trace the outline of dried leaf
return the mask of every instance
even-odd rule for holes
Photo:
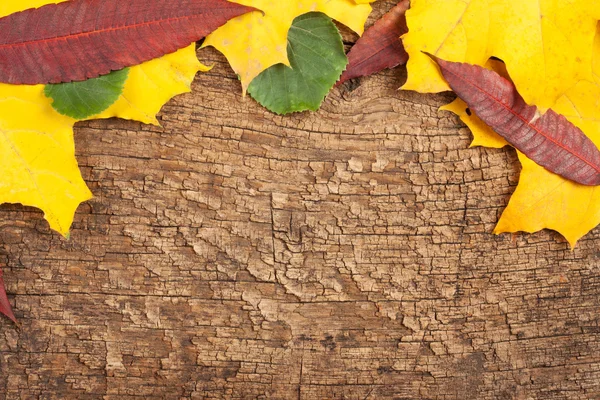
[[[392,68],[405,63],[408,59],[408,55],[403,46],[400,36],[408,32],[405,14],[409,7],[409,0],[402,0],[371,27],[365,33],[356,43],[352,48],[348,54],[349,65],[338,82],[340,84],[348,80],[363,76],[367,76],[381,71],[385,69]]]
[[[296,18],[293,23],[288,35],[288,51],[291,67],[281,64],[275,65],[264,71],[252,81],[247,92],[262,105],[271,111],[280,114],[310,110],[317,111],[324,99],[340,76],[348,61],[345,53],[341,35],[332,20],[324,14],[315,12],[304,14]]]
[[[5,285],[3,279],[3,274],[0,268],[0,313],[3,314],[9,318],[14,322],[17,323],[16,317],[15,317],[5,291]]]
[[[550,171],[581,184],[594,186],[600,184],[600,152],[591,140],[578,128],[568,121],[565,117],[549,110],[542,116],[536,107],[527,105],[512,83],[495,72],[479,66],[462,63],[449,62],[430,55],[438,64],[445,79],[458,96],[468,104],[478,117],[529,158]]]
[[[255,9],[222,0],[132,0],[125,2],[118,0],[73,0],[15,13],[0,19],[0,82],[15,84],[32,84],[82,81],[145,62],[176,51],[202,38],[232,18]]]

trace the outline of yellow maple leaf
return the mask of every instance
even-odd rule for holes
[[[527,103],[532,104],[543,110],[550,108],[564,93],[582,79],[589,79],[591,71],[592,46],[600,13],[600,2],[586,0],[543,0],[533,1],[511,0],[411,0],[411,9],[406,13],[409,31],[402,39],[410,57],[407,64],[408,80],[402,88],[427,93],[449,90],[435,63],[421,51],[426,51],[448,61],[466,62],[483,66],[492,55],[501,59],[506,63],[509,74]]]
[[[577,184],[550,172],[518,152],[518,156],[522,166],[519,183],[496,227],[495,233],[522,231],[532,233],[546,228],[555,230],[562,234],[573,248],[579,239],[600,223],[600,188]],[[600,27],[599,25],[592,51],[592,79],[581,80],[565,91],[551,107],[555,111],[561,114],[585,132],[596,145],[600,147]],[[478,145],[497,148],[508,144],[474,114],[466,114],[466,103],[459,99],[441,109],[454,112],[466,123],[473,133],[474,139],[472,145]],[[498,63],[491,65],[487,66],[506,76],[501,70]]]
[[[252,80],[262,72],[273,65],[281,63],[290,66],[287,54],[287,40],[288,32],[294,19],[300,15],[314,11],[322,12],[347,26],[358,34],[362,34],[366,20],[371,11],[370,1],[360,0],[291,0],[287,1],[265,0],[235,0],[236,3],[254,7],[265,13],[255,11],[233,19],[209,35],[202,46],[213,46],[226,56],[233,69],[240,77],[244,94]]]
[[[562,234],[573,247],[579,239],[600,223],[600,187],[577,184],[550,172],[518,152],[522,168],[519,184],[502,215],[495,230],[496,233],[521,231],[534,232],[546,228],[555,230]],[[598,119],[600,100],[600,86],[597,82],[581,81],[563,95],[552,108],[583,130],[596,145],[600,148],[600,123]]]
[[[80,174],[76,160],[73,133],[74,120],[59,114],[51,107],[50,100],[45,97],[42,85],[32,86],[16,86],[0,84],[0,157],[2,174],[0,174],[0,203],[17,203],[42,209],[51,228],[64,235],[68,234],[74,212],[80,203],[91,198],[91,194]]]
[[[45,96],[43,84],[32,86],[0,84],[0,170],[0,203],[17,203],[42,209],[51,228],[67,237],[75,211],[81,202],[89,200],[92,196],[81,175],[75,157],[75,149],[73,137],[73,127],[77,120],[61,115],[52,108],[50,99]],[[189,91],[191,83],[198,70],[207,70],[197,61],[194,43],[188,47],[166,56],[131,68],[121,96],[108,110],[89,119],[117,117],[157,124],[155,116],[165,102],[175,95]],[[25,9],[62,1],[34,0],[15,2],[11,1],[0,4],[0,17]]]

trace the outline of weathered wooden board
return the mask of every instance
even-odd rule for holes
[[[471,134],[454,116],[436,111],[452,95],[421,95],[397,90],[406,72],[400,69],[337,87],[320,112],[283,117],[274,116],[240,94],[240,84],[219,53],[203,50],[200,57],[215,64],[213,71],[198,76],[191,94],[176,98],[163,109],[160,128],[117,120],[89,122],[76,128],[77,155],[85,177],[97,198],[79,208],[70,242],[50,232],[39,211],[18,206],[0,206],[0,262],[21,328],[0,320],[0,399],[200,399],[204,398],[345,399],[600,399],[600,229],[586,236],[574,251],[554,232],[497,236],[490,234],[518,181],[517,158],[512,150],[468,149]],[[376,16],[392,6],[390,1],[378,3]]]

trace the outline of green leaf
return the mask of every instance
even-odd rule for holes
[[[45,90],[45,95],[53,100],[52,106],[58,112],[64,115],[77,119],[84,119],[100,113],[108,108],[115,103],[123,91],[124,85],[129,73],[129,68],[112,72],[106,75],[84,81],[46,85]]]
[[[280,114],[309,110],[317,111],[327,94],[340,77],[348,62],[344,49],[341,36],[337,28],[329,17],[321,13],[313,12],[299,16],[295,19],[289,31],[287,51],[291,68],[282,64],[275,65],[264,71],[252,81],[247,92],[262,105],[271,111]]]

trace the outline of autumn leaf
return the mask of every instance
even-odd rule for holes
[[[495,230],[496,233],[521,231],[534,232],[547,228],[560,232],[573,247],[580,238],[600,223],[600,188],[577,184],[551,173],[522,154],[518,153],[522,167],[519,183],[500,219]],[[600,97],[600,87],[597,82],[581,81],[559,99],[553,107],[555,111],[563,115],[582,130],[596,145],[600,147],[600,122],[596,102]],[[476,131],[475,134],[480,142],[487,143],[491,137],[484,131]]]
[[[91,199],[92,195],[82,178],[75,157],[75,148],[73,138],[73,127],[77,120],[60,114],[52,106],[52,100],[45,95],[43,85],[24,86],[0,84],[0,155],[2,171],[0,178],[0,203],[17,203],[42,209],[51,228],[67,237],[75,211],[81,202]],[[130,68],[122,93],[114,104],[104,111],[89,118],[105,118],[116,117],[138,120],[142,122],[158,124],[155,115],[166,101],[175,95],[189,91],[191,82],[198,71],[205,69],[196,59],[195,44],[184,49]],[[7,13],[18,11],[13,2],[0,5],[0,12]],[[18,2],[21,9],[43,5],[39,0]]]
[[[352,48],[348,54],[349,65],[337,84],[340,84],[348,80],[363,76],[367,76],[381,71],[385,69],[392,68],[405,63],[408,59],[408,55],[404,49],[400,37],[408,31],[405,14],[409,6],[409,0],[402,0],[371,27],[365,33],[356,43]]]
[[[522,231],[532,233],[546,228],[555,230],[561,233],[573,247],[579,239],[600,223],[600,191],[595,187],[590,187],[574,183],[548,171],[517,151],[522,168],[518,185],[500,219],[495,229],[495,233]],[[600,90],[595,83],[582,82],[561,98],[552,109],[561,113],[581,129],[588,133],[588,137],[598,146],[600,145],[600,124],[598,123],[597,112],[594,107],[581,107],[585,103],[589,103],[589,96],[599,98]],[[441,108],[456,113],[467,125],[473,133],[472,146],[480,146],[500,148],[508,144],[505,140],[479,119],[477,115],[459,98],[450,104]],[[506,71],[501,62],[490,60],[487,66],[506,77]],[[580,115],[576,107],[580,107],[585,111]],[[582,95],[589,91],[589,95]]]
[[[0,314],[3,314],[17,324],[17,321],[7,297],[5,289],[5,286],[3,278],[3,273],[0,268]]]
[[[271,111],[280,114],[309,110],[317,111],[324,99],[340,76],[347,65],[348,60],[345,54],[341,36],[337,28],[330,18],[321,13],[306,13],[295,19],[288,35],[288,51],[291,67],[281,64],[275,65],[264,71],[252,81],[248,89],[248,93],[261,104]]]
[[[473,139],[471,143],[471,147],[481,146],[493,148],[501,148],[508,145],[508,142],[480,119],[468,106],[463,100],[457,97],[454,101],[447,105],[441,107],[440,110],[453,112],[467,125],[473,134]],[[494,71],[506,79],[511,80],[504,64],[501,60],[491,59],[486,62],[485,67],[486,68]]]
[[[170,99],[180,94],[190,92],[191,85],[197,72],[207,72],[210,68],[200,63],[197,58],[195,43],[181,50],[130,68],[122,93],[114,104],[100,114],[92,116],[85,119],[102,119],[115,117],[124,119],[133,120],[148,124],[159,125],[156,115]]]
[[[600,17],[600,7],[597,2],[586,0],[542,0],[533,2],[514,0],[412,0],[407,16],[409,31],[402,39],[410,58],[407,64],[408,80],[402,88],[427,93],[450,90],[433,61],[422,52],[428,52],[447,61],[484,65],[490,57],[494,56],[504,61],[511,77],[527,104],[535,105],[543,111],[553,106],[560,97],[581,80],[591,79],[592,50],[597,22]]]
[[[287,53],[287,40],[288,32],[295,18],[308,12],[318,11],[323,13],[347,26],[358,34],[362,34],[365,21],[371,11],[370,1],[360,3],[353,0],[315,0],[311,1],[297,0],[282,1],[262,0],[234,0],[237,3],[254,7],[265,12],[252,12],[231,20],[211,34],[207,36],[203,46],[213,46],[226,56],[233,69],[237,73],[241,80],[244,93],[252,80],[263,71],[276,64],[290,65]]]
[[[543,19],[533,3],[509,1],[453,1],[413,0],[406,16],[410,31],[403,37],[405,46],[411,58],[407,64],[409,79],[405,87],[425,92],[441,91],[449,88],[434,63],[420,50],[429,51],[442,58],[462,62],[485,65],[491,55],[506,60],[506,68],[526,102],[537,106],[543,111],[550,107],[582,130],[596,145],[600,146],[600,127],[597,103],[600,93],[598,85],[600,73],[600,40],[596,32],[600,11],[597,2],[575,1],[540,1],[539,5],[543,11]],[[600,191],[595,188],[574,183],[548,171],[519,153],[522,166],[519,184],[496,226],[495,233],[524,231],[531,233],[547,228],[560,232],[573,247],[580,238],[600,223]],[[456,112],[471,129],[474,136],[473,145],[501,147],[507,144],[504,140],[479,120],[474,112],[467,113],[467,105],[458,100],[443,108]]]
[[[550,171],[578,183],[593,186],[600,184],[600,152],[591,140],[586,137],[582,131],[566,120],[566,118],[550,110],[541,115],[536,107],[527,105],[516,89],[513,83],[493,71],[480,66],[463,63],[448,62],[437,57],[429,55],[439,66],[444,77],[454,92],[477,114],[479,118],[529,158]]]
[[[222,0],[130,0],[125,3],[119,0],[74,0],[56,4],[48,4],[39,8],[32,8],[0,18],[0,82],[15,84],[37,84],[82,81],[145,62],[180,49],[202,38],[232,18],[254,9]],[[36,29],[26,29],[32,25]]]
[[[19,86],[0,84],[0,158],[2,162],[2,173],[0,177],[0,203],[17,203],[42,209],[51,227],[64,235],[68,234],[74,212],[80,203],[91,198],[91,194],[81,176],[75,158],[73,136],[73,127],[75,120],[58,114],[43,93],[44,86]]]

